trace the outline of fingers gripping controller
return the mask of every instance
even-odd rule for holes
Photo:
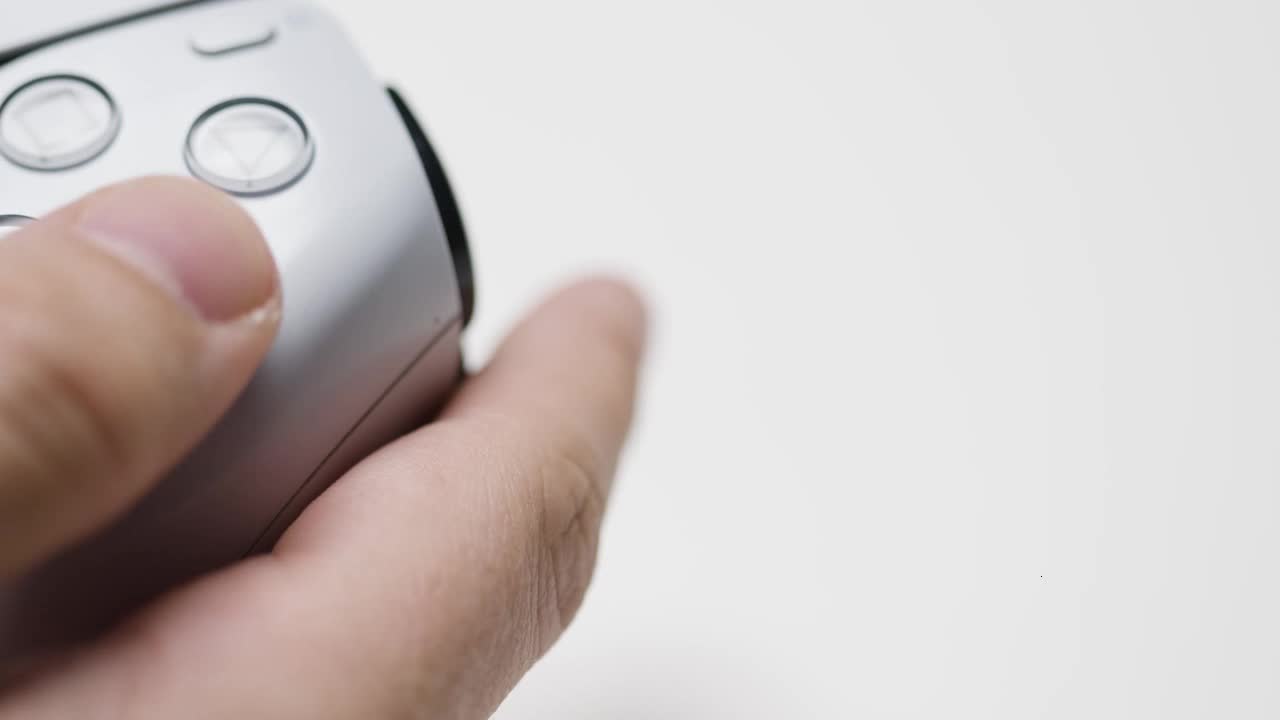
[[[256,221],[277,260],[285,309],[274,345],[247,390],[206,438],[126,514],[28,574],[0,583],[0,667],[9,659],[98,631],[165,590],[243,558],[252,549],[267,549],[316,496],[350,466],[414,426],[446,400],[458,383],[462,332],[476,304],[472,265],[458,203],[437,156],[404,100],[378,83],[335,20],[302,0],[201,2],[58,34],[63,40],[28,49],[0,66],[0,240],[17,228],[103,186],[147,174],[190,175],[227,193]],[[252,28],[230,34],[210,28]]]

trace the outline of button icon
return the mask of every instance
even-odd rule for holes
[[[0,106],[0,153],[16,164],[35,170],[50,171],[67,169],[88,162],[106,150],[114,140],[120,129],[121,118],[115,102],[100,85],[88,79],[71,75],[51,75],[33,80],[15,90]]]
[[[197,121],[188,135],[186,150],[186,161],[191,172],[200,179],[233,194],[250,196],[267,194],[285,188],[300,179],[308,170],[315,155],[315,146],[312,136],[300,116],[281,103],[258,98],[242,98],[222,103],[205,112]]]

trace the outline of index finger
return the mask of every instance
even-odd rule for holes
[[[276,554],[315,553],[337,567],[378,558],[385,563],[392,586],[400,582],[401,568],[416,568],[435,577],[449,576],[450,593],[469,605],[475,596],[493,596],[493,587],[467,589],[470,584],[507,583],[496,596],[535,610],[538,616],[515,623],[525,635],[519,642],[539,656],[574,616],[593,571],[599,530],[616,467],[631,424],[647,333],[647,315],[637,293],[614,281],[596,280],[562,291],[529,317],[507,339],[487,369],[468,381],[437,423],[406,438],[361,465],[318,501],[282,540]]]
[[[388,661],[378,672],[402,678],[414,692],[389,699],[394,707],[376,709],[395,713],[395,704],[425,698],[445,716],[488,716],[524,672],[558,638],[579,607],[594,569],[599,531],[614,471],[631,423],[647,328],[645,307],[633,290],[609,280],[578,284],[554,297],[512,332],[488,368],[468,382],[439,422],[397,443],[356,469],[315,504],[278,547],[278,556],[303,560],[317,581],[344,597],[344,615],[360,615],[359,629],[336,641],[340,646],[364,648]],[[378,647],[378,638],[395,638],[390,646]]]
[[[559,637],[579,607],[594,569],[599,531],[615,467],[631,423],[646,334],[646,310],[635,292],[612,281],[594,281],[575,286],[554,297],[513,332],[487,369],[469,381],[439,422],[401,441],[362,464],[315,503],[278,546],[276,556],[307,575],[294,581],[330,601],[329,617],[341,618],[330,640],[335,653],[359,653],[368,694],[382,704],[357,708],[368,716],[394,716],[410,708],[434,717],[487,717],[528,668]],[[396,678],[399,690],[386,693],[387,678]],[[347,675],[344,688],[359,687]]]
[[[403,439],[361,464],[314,503],[283,539],[274,553],[216,575],[163,601],[97,649],[4,703],[0,716],[31,718],[76,716],[124,703],[140,717],[217,718],[269,714],[273,717],[487,717],[536,659],[554,642],[578,608],[594,567],[597,538],[611,477],[630,424],[646,332],[645,309],[635,293],[617,283],[595,280],[557,295],[516,329],[487,370],[470,380],[439,422]]]

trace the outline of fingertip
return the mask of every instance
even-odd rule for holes
[[[17,575],[107,524],[131,506],[207,432],[242,391],[270,347],[279,323],[280,294],[276,268],[261,233],[248,215],[232,200],[195,182],[173,178],[146,178],[107,187],[25,227],[0,242],[0,342],[5,371],[0,374],[0,507],[0,576]]]
[[[596,276],[575,283],[555,293],[513,329],[486,368],[467,382],[443,413],[446,419],[494,414],[517,419],[522,426],[576,438],[584,427],[608,456],[624,443],[631,422],[646,350],[649,312],[643,293],[631,282],[611,276]]]
[[[129,181],[104,188],[68,208],[81,232],[138,265],[162,284],[172,288],[208,321],[217,323],[239,319],[267,305],[277,294],[279,282],[277,268],[267,243],[255,222],[238,204],[224,194],[198,182],[186,178],[153,176]]]
[[[625,345],[631,355],[639,359],[644,354],[650,328],[651,316],[646,294],[635,282],[623,276],[602,274],[582,280],[562,290],[547,303],[552,308],[560,304],[571,305],[597,327]]]

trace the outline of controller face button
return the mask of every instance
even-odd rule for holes
[[[204,29],[193,34],[191,38],[191,47],[196,53],[206,56],[217,56],[263,46],[271,43],[276,38],[276,31],[272,26],[240,23],[222,23]]]
[[[39,171],[63,170],[83,164],[95,158],[109,147],[119,132],[121,124],[120,112],[115,102],[102,86],[88,79],[72,75],[52,75],[33,80],[19,87],[0,106],[0,153],[17,165]]]
[[[8,215],[0,214],[0,239],[24,226],[30,222],[32,222],[32,218],[20,215]]]
[[[201,115],[188,134],[185,151],[188,168],[198,178],[229,193],[245,196],[265,195],[288,187],[305,175],[313,160],[316,151],[314,139],[302,118],[290,108],[276,101],[259,98],[239,98],[218,104]]]

